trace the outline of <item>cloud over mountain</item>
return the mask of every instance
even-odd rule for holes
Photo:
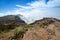
[[[9,12],[9,16],[11,14],[13,15],[16,14],[14,15],[19,14],[23,15],[23,18],[22,19],[26,21],[27,23],[26,18],[27,19],[29,23],[42,18],[45,17],[50,17],[59,18],[60,16],[59,17],[60,13],[60,0],[36,0],[36,1],[29,3],[28,2],[25,7],[25,4],[24,6],[17,4],[17,6],[16,4],[17,8],[15,8],[15,10],[7,12],[5,13],[8,14]],[[24,18],[25,18],[25,19],[24,19]]]

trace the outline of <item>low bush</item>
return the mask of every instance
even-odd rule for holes
[[[17,27],[19,28],[16,28],[13,35],[11,35],[9,39],[11,40],[14,39],[18,39],[16,38],[21,37],[22,38],[24,33],[25,33],[26,30],[22,27]]]

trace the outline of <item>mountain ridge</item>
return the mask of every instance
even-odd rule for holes
[[[30,24],[26,24],[23,22],[24,24],[19,24],[19,25],[23,25],[23,26],[20,26],[16,30],[14,29],[13,34],[14,36],[11,37],[12,31],[9,32],[5,34],[3,34],[3,36],[4,38],[2,38],[2,40],[4,39],[4,40],[8,40],[8,38],[10,38],[11,37],[11,40],[60,40],[60,20],[55,18],[43,18],[44,19],[36,20],[36,21]],[[11,26],[9,28],[11,28]],[[0,36],[1,38],[2,36]],[[7,38],[5,36],[7,36]],[[9,18],[9,17],[8,17]],[[13,19],[14,20],[14,19]],[[18,19],[19,20],[19,19]],[[9,22],[10,23],[10,22]],[[17,26],[16,27],[17,27]],[[4,28],[4,27],[3,27]],[[21,30],[20,29],[21,29]],[[20,31],[19,30],[20,30]],[[8,34],[9,33],[9,34]],[[11,33],[11,34],[10,33]],[[16,34],[15,34],[16,33]],[[5,35],[5,36],[4,36]],[[8,35],[8,36],[7,36]],[[8,37],[9,36],[9,37]]]

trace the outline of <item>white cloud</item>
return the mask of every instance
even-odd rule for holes
[[[5,13],[7,16],[7,14],[11,15],[9,14],[15,15],[13,14],[17,15],[15,14],[20,14],[24,16],[22,19],[24,20],[29,23],[42,18],[45,17],[52,17],[59,18],[60,16],[60,10],[59,12],[60,8],[54,8],[52,7],[59,6],[60,6],[60,1],[58,0],[51,0],[47,2],[49,3],[45,4],[45,1],[47,0],[38,0],[40,1],[36,1],[31,3],[27,3],[28,6],[16,5],[18,7],[16,9],[10,12],[10,11]],[[28,20],[29,21],[27,21],[27,20]]]
[[[31,22],[32,21],[34,21],[41,18],[46,17],[53,17],[57,18],[57,14],[56,16],[57,12],[58,9],[59,14],[58,12],[59,15],[60,11],[59,13],[60,8],[59,10],[57,7],[57,11],[56,8],[55,8],[52,7],[59,6],[60,6],[59,3],[60,3],[59,0],[51,0],[47,2],[49,3],[45,4],[45,2],[47,0],[38,0],[40,1],[36,1],[31,3],[28,3],[26,4],[30,6],[26,6],[16,5],[16,6],[21,8],[18,9],[20,13],[22,13],[25,17],[25,18]]]
[[[60,0],[52,0],[54,1],[49,1],[47,5],[51,7],[60,6]]]

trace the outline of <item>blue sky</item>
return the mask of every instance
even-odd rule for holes
[[[22,18],[25,22],[30,22],[29,23],[36,21],[35,20],[43,19],[41,18],[47,17],[51,17],[55,18],[60,19],[60,0],[0,0],[0,16],[11,15],[15,15],[20,14],[24,16],[20,18]],[[27,21],[27,20],[28,20],[29,21]]]
[[[26,5],[26,3],[34,1],[35,0],[0,0],[0,12],[4,12],[10,10],[14,10],[12,9],[16,8],[16,4],[21,5]]]

